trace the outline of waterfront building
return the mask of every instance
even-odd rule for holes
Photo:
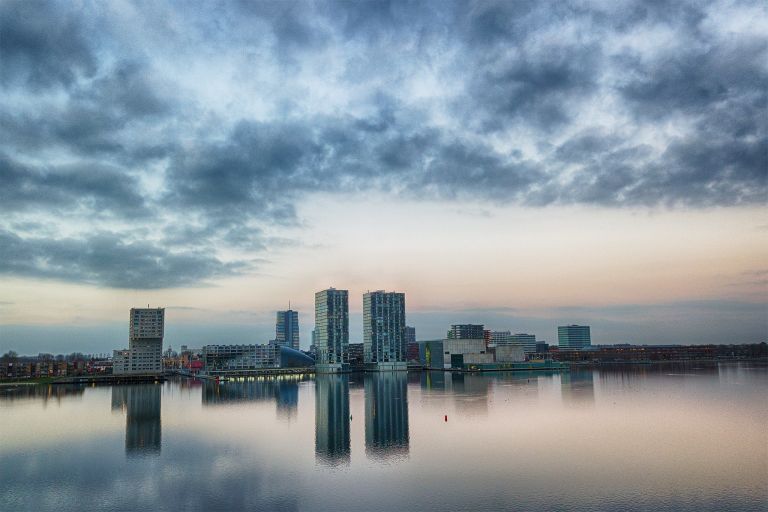
[[[132,308],[130,312],[129,335],[129,348],[113,351],[113,374],[119,375],[142,374],[162,374],[162,345],[164,334],[164,308]]]
[[[580,349],[591,346],[591,335],[589,326],[576,325],[558,326],[558,347],[563,350],[574,349]]]
[[[418,357],[420,365],[429,369],[443,369],[444,367],[443,340],[424,340],[418,342]]]
[[[536,344],[536,352],[539,353],[545,353],[549,351],[549,346],[547,342],[541,341],[537,341]]]
[[[488,351],[484,340],[481,336],[480,338],[464,339],[449,339],[443,340],[443,363],[445,369],[458,368],[462,368],[467,364],[486,364],[495,362],[492,354]]]
[[[408,392],[408,379],[406,374],[401,372],[379,372],[365,375],[364,381],[365,395],[365,439],[366,453],[369,458],[378,458],[401,457],[407,455],[409,451]]]
[[[274,344],[260,345],[249,344],[251,345],[207,345],[202,347],[202,357],[205,373],[209,375],[223,374],[228,372],[237,373],[243,373],[268,368],[275,368],[280,367],[280,346]]]
[[[532,334],[522,333],[517,333],[510,336],[510,340],[511,344],[523,347],[525,353],[536,353],[536,336]]]
[[[413,343],[416,343],[416,332],[415,327],[410,326],[406,326],[405,329],[404,333],[406,345]]]
[[[300,346],[298,312],[290,309],[276,312],[276,336],[275,341],[277,345],[286,346],[295,350],[299,350]]]
[[[405,293],[387,292],[380,290],[365,293],[363,297],[363,342],[366,367],[373,370],[407,370],[407,345],[405,339]]]
[[[364,351],[364,347],[363,343],[350,343],[347,348],[347,361],[349,364],[351,369],[360,370],[364,369],[365,365]]]
[[[315,322],[317,359],[316,372],[321,373],[344,371],[347,361],[347,350],[349,342],[349,322],[348,291],[330,288],[315,293]]]
[[[454,324],[448,332],[447,337],[449,339],[477,339],[484,340],[485,335],[484,332],[484,326],[481,324]]]
[[[522,362],[526,360],[525,352],[523,346],[512,344],[500,345],[495,348],[495,362],[501,363],[518,362]]]

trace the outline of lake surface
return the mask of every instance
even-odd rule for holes
[[[437,372],[278,378],[217,383],[180,379],[161,384],[103,387],[47,387],[0,388],[0,510],[60,511],[77,510],[131,511],[136,510],[402,510],[479,511],[512,510],[768,510],[768,367],[751,363],[685,365],[644,365],[582,370],[561,374],[497,374],[467,375]]]

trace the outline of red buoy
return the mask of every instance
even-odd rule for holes
[[[444,421],[447,422],[448,420],[448,418],[446,414],[444,417]]]

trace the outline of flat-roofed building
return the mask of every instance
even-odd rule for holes
[[[443,357],[445,369],[458,368],[462,368],[468,364],[485,364],[494,362],[493,354],[488,353],[484,338],[480,337],[471,339],[449,339],[443,340]]]
[[[484,325],[480,324],[453,324],[448,332],[447,337],[449,339],[484,339],[485,335]]]
[[[130,312],[129,331],[129,348],[113,351],[113,374],[120,375],[143,374],[162,374],[162,345],[164,334],[164,308],[132,308]]]
[[[363,297],[363,343],[366,368],[373,370],[407,370],[407,346],[405,338],[405,293],[389,292],[379,290],[365,293]]]
[[[321,373],[331,373],[343,371],[347,364],[347,349],[349,342],[349,320],[348,291],[331,288],[315,293],[315,339],[317,354],[316,372]]]
[[[491,331],[490,334],[489,346],[501,346],[511,344],[511,331]]]
[[[577,325],[560,326],[558,328],[558,346],[561,350],[580,349],[591,346],[591,337],[590,326]]]
[[[520,346],[524,348],[525,353],[536,353],[536,336],[533,334],[521,333],[517,333],[510,336],[510,341],[512,345]]]

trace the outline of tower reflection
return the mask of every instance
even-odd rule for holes
[[[562,373],[560,377],[561,381],[561,392],[563,400],[575,405],[581,404],[585,405],[594,403],[595,394],[594,391],[594,383],[593,370],[589,369],[572,369],[571,371]]]
[[[345,375],[317,375],[315,382],[315,440],[316,460],[321,463],[329,465],[336,465],[350,463],[350,416],[349,393],[349,377]]]
[[[125,450],[127,455],[148,455],[159,454],[161,450],[161,385],[145,385],[112,386],[111,408],[124,410],[126,414]]]
[[[365,423],[366,453],[368,457],[379,458],[406,456],[409,452],[409,429],[408,406],[408,381],[406,372],[382,372],[365,375]]]

